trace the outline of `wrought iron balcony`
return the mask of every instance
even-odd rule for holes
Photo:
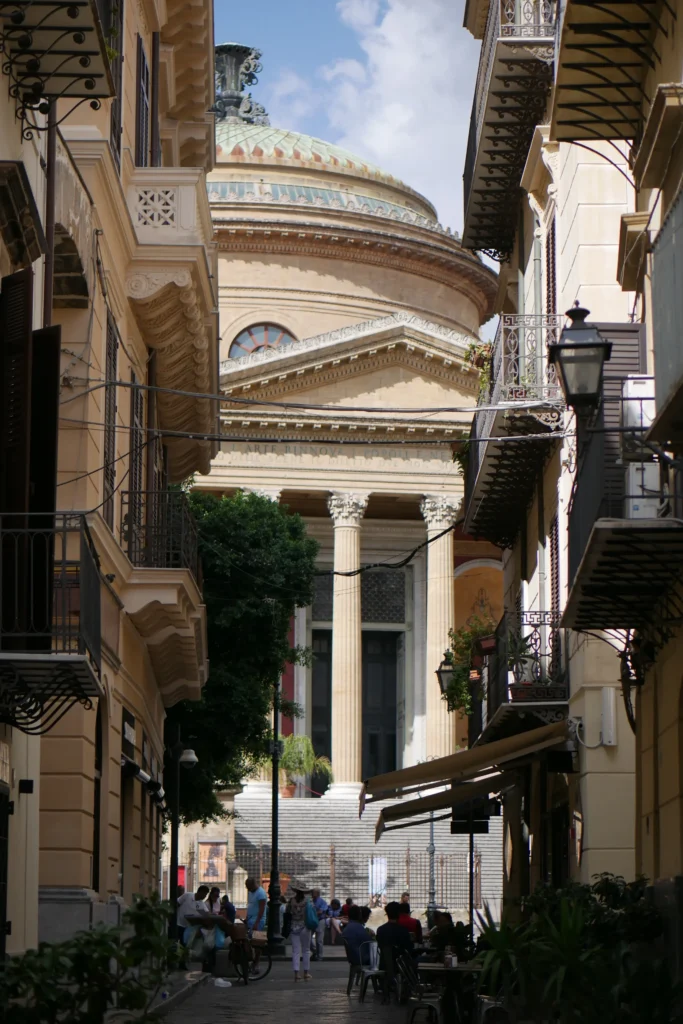
[[[111,30],[111,9],[107,0],[20,0],[0,0],[0,37],[2,45],[2,70],[10,79],[9,93],[17,102],[17,116],[22,119],[24,136],[30,140],[32,132],[46,130],[43,118],[60,99],[75,100],[62,114],[60,121],[69,115],[75,107],[89,99],[92,109],[99,109],[102,98],[110,97],[114,91],[105,39]]]
[[[100,677],[101,655],[100,590],[101,584],[98,559],[83,515],[59,512],[55,515],[0,515],[0,721],[30,734],[41,734],[50,730],[75,703],[90,707],[92,698],[101,695]]]
[[[188,569],[196,581],[200,581],[200,567],[196,524],[186,497],[182,491],[131,491],[122,493],[120,542],[133,565],[146,568],[165,569]]]
[[[680,593],[680,582],[683,571],[683,476],[677,464],[664,456],[658,456],[642,440],[650,421],[654,395],[652,378],[638,378],[650,387],[649,397],[620,397],[617,402],[605,403],[595,427],[580,438],[578,464],[572,492],[569,516],[569,567],[570,591],[562,625],[582,630],[610,629],[639,631],[657,647],[668,641],[683,615],[683,597]]]
[[[683,347],[681,343],[680,326],[683,322],[683,293],[679,276],[678,261],[675,257],[683,239],[683,191],[679,193],[654,242],[652,258],[652,316],[654,351],[656,415],[650,436],[661,442],[680,446],[683,442],[683,426],[681,412],[683,405]]]
[[[568,687],[568,668],[565,631],[560,628],[560,613],[555,611],[522,612],[521,623],[514,623],[504,617],[497,628],[495,649],[493,653],[485,657],[474,703],[474,710],[469,722],[469,743],[484,742],[564,719],[567,715]]]
[[[463,245],[505,259],[511,252],[517,224],[521,178],[535,127],[543,121],[553,73],[556,8],[555,0],[491,0],[481,52],[470,124],[464,175],[464,195],[465,215]]]
[[[490,357],[490,384],[480,392],[478,405],[484,407],[474,415],[468,448],[465,488],[466,529],[474,535],[484,537],[503,547],[512,546],[528,506],[530,495],[536,483],[538,469],[543,465],[562,422],[563,398],[553,365],[548,363],[547,346],[558,340],[563,318],[556,315],[530,315],[502,314]],[[514,441],[505,441],[506,437],[519,438]]]

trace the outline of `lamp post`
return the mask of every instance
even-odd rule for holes
[[[180,766],[190,769],[197,765],[198,759],[193,749],[185,749],[181,739],[181,731],[179,725],[176,743],[169,750],[173,759],[175,792],[171,810],[171,835],[169,881],[169,894],[172,912],[169,922],[169,937],[173,940],[177,938],[177,907],[179,824],[180,814]]]
[[[585,320],[590,311],[580,306],[577,300],[572,308],[565,313],[572,323],[562,331],[559,343],[549,345],[548,357],[551,364],[555,365],[567,405],[579,411],[593,408],[600,403],[604,363],[610,359],[612,344],[603,340],[597,327]]]
[[[277,952],[284,942],[280,930],[281,893],[279,867],[279,772],[280,752],[279,729],[279,711],[280,679],[278,678],[274,690],[273,713],[272,770],[272,806],[271,829],[271,858],[267,931],[268,945],[271,952]]]

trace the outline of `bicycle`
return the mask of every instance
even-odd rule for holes
[[[260,954],[258,958],[254,958],[254,952],[251,942],[247,939],[237,939],[232,942],[230,958],[238,978],[244,981],[245,985],[252,981],[262,980],[269,974],[272,968],[272,955],[266,946],[259,946]]]

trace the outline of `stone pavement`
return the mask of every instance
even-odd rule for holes
[[[234,981],[230,989],[215,988],[212,979],[192,993],[183,1003],[164,1016],[164,1024],[278,1024],[315,1024],[319,1021],[332,1024],[393,1024],[398,1016],[402,1021],[407,1011],[394,1005],[382,1006],[380,995],[375,996],[370,985],[364,1005],[359,1003],[357,988],[347,999],[348,964],[335,959],[311,964],[312,982],[294,983],[290,963],[276,962],[266,979],[245,986]]]

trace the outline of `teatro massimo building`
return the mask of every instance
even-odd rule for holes
[[[464,480],[452,454],[452,443],[468,435],[480,374],[467,357],[493,307],[497,277],[440,224],[431,202],[390,173],[332,144],[269,124],[264,112],[246,90],[256,82],[259,53],[230,43],[217,48],[217,164],[207,183],[219,254],[220,386],[226,397],[288,403],[289,407],[237,403],[222,407],[224,441],[207,477],[197,479],[197,486],[221,494],[255,490],[301,514],[320,545],[319,567],[347,572],[375,562],[399,562],[411,550],[459,521]],[[331,757],[335,780],[321,801],[302,783],[295,799],[281,802],[283,869],[288,871],[288,843],[300,853],[303,834],[310,854],[289,867],[338,891],[343,877],[362,899],[367,871],[397,878],[387,887],[418,887],[416,860],[412,880],[391,863],[410,865],[410,850],[424,852],[425,827],[392,833],[373,848],[374,815],[358,823],[358,795],[363,778],[446,754],[466,744],[466,723],[447,713],[435,675],[448,641],[448,630],[476,614],[499,618],[503,609],[499,550],[471,539],[456,525],[400,569],[378,568],[353,576],[320,576],[313,606],[297,612],[293,642],[314,649],[312,667],[297,666],[283,684],[305,713],[292,727],[311,736],[317,752]],[[262,858],[268,871],[269,785],[262,780],[250,782],[236,799],[237,821],[186,834],[184,857],[197,883],[213,842],[212,864],[225,862],[225,884]],[[501,869],[500,840],[493,823],[490,835],[478,837],[484,894],[495,898]],[[437,857],[463,857],[462,837],[451,836],[447,821],[437,823]],[[456,876],[456,859],[441,871]]]

